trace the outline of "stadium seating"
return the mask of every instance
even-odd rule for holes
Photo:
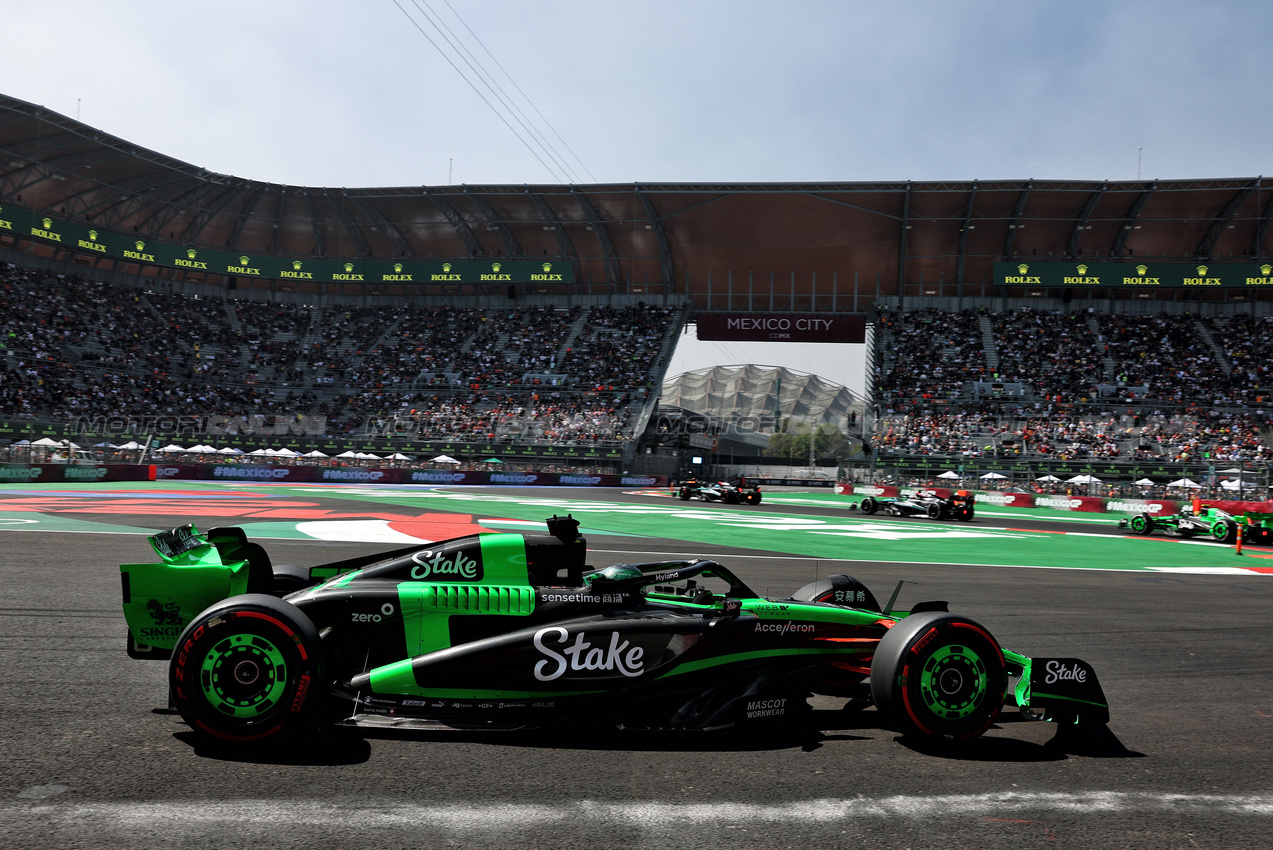
[[[390,308],[339,306],[326,308],[261,301],[221,300],[114,287],[102,282],[3,264],[0,268],[0,309],[7,318],[0,353],[0,414],[10,419],[68,421],[78,417],[184,415],[217,415],[246,423],[253,416],[300,415],[326,417],[328,436],[380,434],[388,421],[421,439],[613,444],[629,439],[642,405],[662,379],[679,326],[679,310],[652,305],[568,307],[537,306],[503,309],[398,306]]]

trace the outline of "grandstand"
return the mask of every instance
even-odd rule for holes
[[[81,435],[83,422],[122,425],[102,438],[182,437],[215,421],[217,442],[248,451],[278,445],[282,436],[299,449],[455,454],[618,470],[676,468],[658,437],[656,406],[689,410],[724,387],[736,414],[775,400],[743,389],[768,379],[751,366],[664,382],[677,338],[688,323],[743,316],[816,326],[847,315],[870,322],[868,394],[830,417],[852,431],[849,413],[857,409],[864,446],[853,475],[923,479],[938,466],[1004,470],[1021,481],[1038,472],[1100,467],[1121,486],[1139,472],[1156,480],[1187,471],[1218,487],[1226,468],[1268,486],[1270,325],[1273,321],[1273,193],[1263,178],[1174,181],[1042,181],[398,187],[333,190],[249,181],[189,165],[23,101],[0,97],[0,304],[5,316],[0,361],[0,438]]]
[[[988,472],[1003,476],[995,487],[1067,488],[1036,483],[1043,475],[1101,472],[1109,490],[1125,495],[1167,494],[1171,480],[1194,479],[1209,496],[1235,486],[1269,493],[1269,466],[1273,458],[1273,390],[1263,354],[1273,315],[1193,313],[1167,303],[1161,313],[1099,312],[1096,308],[1044,302],[1000,310],[961,308],[953,302],[903,311],[890,304],[881,305],[873,360],[878,417],[874,431],[876,455],[852,473],[860,479],[887,476],[916,482],[955,468],[975,478]]]

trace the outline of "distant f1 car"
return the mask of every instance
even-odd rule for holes
[[[1236,516],[1226,511],[1204,504],[1196,512],[1187,508],[1177,514],[1158,516],[1145,512],[1119,520],[1119,527],[1129,529],[1136,534],[1149,535],[1160,530],[1167,534],[1184,538],[1203,536],[1224,544],[1236,543],[1239,526],[1245,541],[1255,543],[1265,542],[1270,537],[1270,528],[1265,524],[1273,515],[1269,514],[1251,514]]]
[[[727,504],[760,504],[762,499],[760,485],[746,486],[745,481],[735,484],[723,481],[713,482],[701,482],[696,479],[689,479],[679,485],[676,491],[677,497],[684,501],[695,499],[706,501],[717,501]]]
[[[910,497],[892,499],[867,496],[862,499],[858,507],[863,513],[871,515],[880,511],[895,516],[923,516],[935,520],[955,519],[966,522],[973,518],[975,502],[974,495],[965,490],[956,491],[950,498],[939,497],[932,491],[922,490]]]
[[[801,720],[811,693],[852,698],[846,709],[875,704],[882,725],[917,739],[955,743],[977,738],[993,724],[1005,704],[1019,707],[1027,719],[1099,725],[1108,722],[1108,705],[1091,665],[1071,657],[1033,658],[1002,648],[988,630],[969,618],[948,613],[946,602],[922,602],[902,611],[894,607],[902,583],[883,606],[863,584],[843,574],[816,581],[783,598],[762,598],[718,561],[698,559],[589,567],[576,519],[552,517],[547,534],[483,533],[300,569],[272,566],[266,551],[234,526],[202,532],[190,525],[150,537],[159,562],[122,565],[123,607],[129,629],[128,654],[135,658],[168,660],[170,701],[200,739],[211,745],[245,750],[280,744],[319,726],[374,730],[506,730],[531,727],[708,731]]]

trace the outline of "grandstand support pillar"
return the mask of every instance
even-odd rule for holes
[[[747,306],[748,312],[754,312],[754,284],[753,271],[749,270],[748,275],[748,293]]]
[[[907,181],[903,199],[899,238],[897,286],[898,306],[899,312],[904,310],[904,294],[906,275],[907,238],[911,225],[909,219],[909,211],[912,186],[911,182]]]

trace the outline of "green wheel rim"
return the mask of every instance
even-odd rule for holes
[[[286,661],[280,649],[268,639],[255,634],[234,634],[218,642],[208,651],[201,665],[201,691],[211,707],[225,716],[242,720],[253,720],[269,712],[278,705],[286,689],[287,677]]]
[[[972,716],[983,703],[988,688],[988,675],[984,661],[976,652],[965,646],[952,645],[939,648],[925,663],[919,675],[919,696],[935,718],[951,721],[958,721]]]
[[[1147,522],[1144,517],[1136,516],[1131,521],[1131,527],[1133,531],[1141,532],[1145,529]]]

